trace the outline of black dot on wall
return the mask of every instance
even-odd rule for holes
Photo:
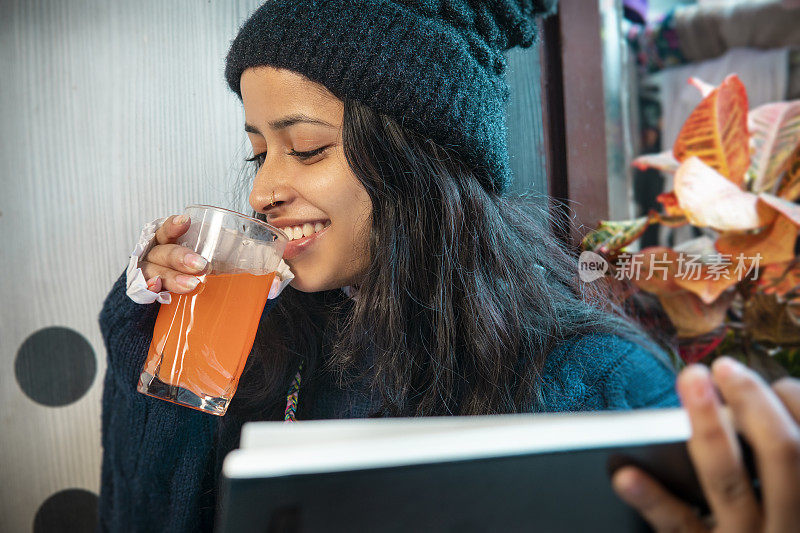
[[[80,334],[70,329],[62,327],[47,327],[36,332],[26,339],[18,350],[15,362],[15,373],[18,384],[24,393],[34,401],[47,406],[64,406],[76,401],[88,391],[94,379],[97,365],[95,355],[89,342]]]
[[[33,533],[81,533],[94,531],[97,520],[98,496],[88,491],[80,489],[68,489],[56,493],[49,497],[39,508],[34,518]]]

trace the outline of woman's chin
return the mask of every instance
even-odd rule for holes
[[[289,283],[293,288],[299,291],[309,293],[319,292],[334,289],[340,287],[335,283],[326,283],[322,280],[311,280],[301,277],[296,274],[294,279]]]
[[[290,285],[295,289],[299,291],[309,293],[333,290],[352,285],[361,280],[363,273],[359,275],[342,275],[343,273],[321,269],[320,270],[303,268],[296,268],[289,264],[295,276]]]

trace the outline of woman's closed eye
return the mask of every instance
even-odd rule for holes
[[[330,146],[328,145],[309,151],[301,151],[290,150],[288,154],[294,156],[303,161],[305,161],[325,151]],[[258,167],[263,165],[266,155],[266,151],[246,159],[249,162],[255,162]]]
[[[323,146],[316,149],[310,151],[300,152],[294,150],[290,150],[289,155],[295,156],[299,159],[304,161],[322,153],[329,147],[327,146]]]
[[[253,155],[252,157],[244,159],[248,162],[253,162],[255,163],[257,168],[263,165],[266,154],[266,152],[261,152],[263,153]]]

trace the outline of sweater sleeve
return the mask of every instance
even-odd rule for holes
[[[148,352],[160,303],[136,304],[126,294],[126,277],[124,272],[105,300],[99,321],[107,353],[107,364],[102,401],[102,442],[103,452],[98,531],[184,532],[209,531],[213,529],[217,483],[216,447],[222,418],[139,393],[136,389],[140,373]]]
[[[135,388],[148,351],[160,303],[137,304],[126,296],[126,278],[124,273],[114,285],[104,304],[99,321],[107,353],[107,364],[102,401],[102,439],[103,453],[98,530],[103,531],[210,531],[213,524],[203,521],[213,519],[213,510],[201,513],[200,508],[208,504],[214,488],[203,485],[214,481],[207,474],[213,449],[216,423],[214,416],[141,394]]]
[[[551,353],[546,363],[542,394],[545,411],[582,411],[672,407],[678,407],[680,403],[675,388],[676,371],[665,354],[656,349],[652,351],[619,336],[607,334],[584,336],[564,343]]]

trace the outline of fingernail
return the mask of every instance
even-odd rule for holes
[[[150,291],[154,292],[155,286],[160,277],[160,276],[157,275],[152,278],[148,281],[147,282],[147,287]]]
[[[712,365],[715,375],[724,380],[735,379],[741,376],[744,368],[742,364],[731,357],[724,356],[715,360]]]
[[[173,219],[173,222],[177,225],[183,224],[189,221],[189,217],[187,215],[183,214],[178,216]]]
[[[201,256],[193,253],[189,253],[184,256],[183,260],[184,264],[188,266],[197,270],[202,270],[207,264],[207,260]]]
[[[195,277],[183,275],[177,275],[176,278],[176,282],[186,289],[193,290],[199,284],[199,280]]]
[[[700,406],[708,404],[712,399],[714,393],[709,376],[708,369],[702,365],[693,365],[683,370],[685,377],[687,390],[683,389],[682,400],[687,400],[693,404]]]

